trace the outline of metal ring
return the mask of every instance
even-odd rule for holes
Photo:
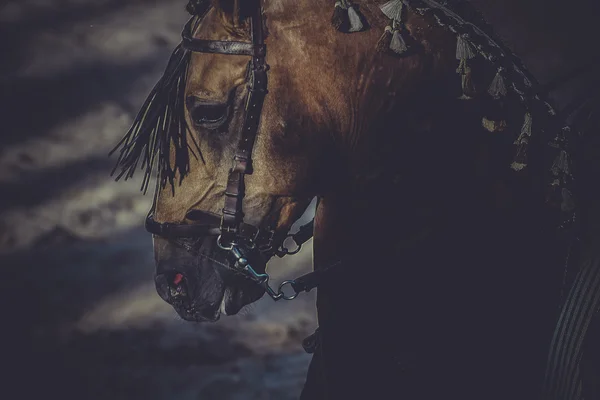
[[[222,245],[221,242],[222,235],[220,235],[217,237],[217,241],[216,241],[219,248],[226,251],[231,251],[233,248],[234,243],[233,242],[228,246],[227,247]]]
[[[289,251],[286,247],[287,255],[294,255],[300,252],[302,245],[298,245],[297,249],[293,250],[295,251]]]
[[[279,252],[281,253],[281,257],[287,255],[294,255],[298,253],[301,249],[302,245],[297,243],[295,241],[293,238],[294,234],[288,234],[284,240],[279,247],[280,248]],[[291,237],[294,242],[295,243],[296,243],[297,247],[295,250],[291,251],[285,246],[285,241]]]
[[[286,296],[286,294],[282,290],[284,286],[288,284],[293,288],[292,284],[296,282],[293,280],[285,280],[279,285],[278,289],[278,293],[281,294],[281,297],[286,300],[291,300],[295,299],[298,295],[299,293],[294,290],[295,293],[290,296]]]

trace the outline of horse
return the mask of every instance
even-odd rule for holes
[[[141,190],[147,191],[154,166],[158,169],[157,185],[145,228],[153,234],[156,291],[184,320],[216,322],[222,315],[233,315],[266,294],[276,300],[291,300],[302,292],[317,288],[318,331],[306,340],[306,350],[314,353],[301,399],[363,398],[367,396],[419,399],[460,396],[465,399],[538,398],[559,301],[567,246],[553,233],[556,225],[568,232],[576,218],[568,130],[548,95],[548,88],[538,83],[514,52],[505,46],[480,12],[466,1],[403,0],[377,1],[200,0],[187,3],[191,16],[164,73],[120,144],[117,179],[130,177],[140,164],[146,173]],[[318,204],[314,221],[291,237],[300,245],[312,236],[314,272],[272,287],[265,267],[272,257],[289,255],[289,230],[316,196]]]

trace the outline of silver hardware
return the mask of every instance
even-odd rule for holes
[[[230,251],[233,249],[234,243],[230,243],[230,245],[228,246],[224,246],[221,242],[222,237],[220,234],[217,238],[217,241],[216,241],[219,248],[223,250]]]
[[[232,243],[229,247],[225,247],[220,244],[220,235],[216,242],[220,248],[230,251],[234,256],[236,260],[235,267],[242,270],[247,274],[249,278],[253,280],[265,289],[266,293],[275,301],[282,299],[287,300],[292,300],[297,297],[298,293],[294,289],[294,293],[290,295],[286,295],[283,290],[286,285],[290,285],[293,289],[293,280],[287,280],[282,282],[279,286],[276,292],[269,284],[270,276],[266,273],[257,273],[248,261],[239,250],[236,244]]]

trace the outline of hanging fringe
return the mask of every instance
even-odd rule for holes
[[[340,0],[335,3],[334,11],[331,20],[332,25],[339,31],[346,33],[359,32],[364,29],[363,17],[350,2],[349,0]]]
[[[459,60],[459,65],[456,72],[461,75],[461,79],[462,95],[458,98],[464,100],[471,99],[475,94],[475,89],[472,80],[471,70],[468,61],[476,57],[476,52],[472,44],[468,40],[468,35],[464,34],[458,34],[457,38],[456,59]]]
[[[519,171],[525,168],[528,164],[527,149],[532,132],[532,119],[531,115],[528,111],[525,115],[525,119],[519,136],[513,144],[517,146],[517,152],[514,159],[513,163],[511,164],[511,168],[516,171]]]
[[[153,167],[157,165],[163,187],[168,180],[174,191],[174,178],[178,174],[181,181],[189,171],[190,164],[189,153],[197,157],[187,140],[191,139],[198,151],[198,155],[202,157],[193,135],[188,135],[189,130],[185,118],[185,97],[186,77],[191,55],[190,51],[183,48],[180,43],[174,50],[163,75],[151,92],[138,113],[131,127],[125,136],[109,154],[113,153],[120,148],[119,157],[111,175],[120,170],[115,180],[131,178],[140,162],[140,167],[145,173],[141,189],[146,194]],[[176,157],[173,161],[170,156],[173,148]]]
[[[507,88],[503,74],[504,68],[500,67],[497,72],[488,89],[489,95],[495,100],[494,104],[491,108],[493,109],[491,113],[496,114],[496,116],[503,115],[504,107],[503,100],[507,93]],[[507,125],[505,118],[501,117],[497,118],[491,117],[489,115],[482,118],[482,126],[487,130],[491,132],[503,132]]]

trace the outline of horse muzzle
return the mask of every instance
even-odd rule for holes
[[[239,260],[229,251],[222,249],[213,235],[201,238],[187,239],[174,239],[155,237],[154,244],[156,268],[155,275],[155,284],[157,292],[162,299],[171,305],[183,319],[191,321],[217,321],[221,314],[231,315],[237,313],[242,307],[259,299],[266,290],[262,287],[239,267]],[[263,274],[267,262],[259,251],[243,249],[239,255],[257,268],[257,275]]]

